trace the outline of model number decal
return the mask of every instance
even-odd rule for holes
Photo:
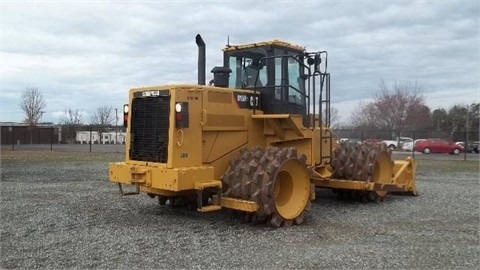
[[[257,96],[250,96],[250,106],[253,107],[258,107],[259,103],[259,97]]]
[[[238,92],[234,92],[234,98],[239,108],[246,109],[261,109],[260,95],[258,94],[248,93]]]
[[[160,95],[160,91],[156,90],[158,91],[154,91],[155,90],[151,91],[143,91],[142,93],[142,97],[158,96]]]

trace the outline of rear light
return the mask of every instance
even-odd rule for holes
[[[129,106],[128,104],[124,104],[123,109],[123,126],[126,127],[127,127],[128,123],[128,118]]]
[[[188,104],[188,102],[177,102],[175,105],[175,123],[176,128],[188,128],[189,126]]]

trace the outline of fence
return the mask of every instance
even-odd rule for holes
[[[39,144],[55,144],[59,142],[59,136],[58,138],[59,131],[58,127],[50,126],[41,126],[37,127],[23,126],[1,126],[1,145]]]
[[[98,145],[98,146],[107,144],[112,145],[125,145],[126,135],[123,128],[107,127],[109,128],[90,126],[36,126],[36,127],[17,125],[1,125],[1,145],[4,150],[9,149],[13,150],[18,149],[43,149],[50,148],[51,151],[56,146],[65,145],[57,148],[67,149],[66,145],[88,145],[88,150],[92,152],[92,146]],[[69,148],[74,149],[82,149],[81,147]]]
[[[8,126],[1,126],[1,140],[2,150],[38,150],[83,151],[122,152],[126,150],[124,146],[126,137],[125,128],[117,128],[113,127],[103,128],[92,126],[44,126],[34,127],[14,125]],[[333,130],[337,140],[347,139],[361,142],[369,140],[394,140],[397,136],[413,138],[413,140],[431,138],[443,138],[455,142],[461,142],[465,145],[480,141],[479,132],[459,132],[449,133],[441,131],[424,131],[420,130],[414,131],[380,130],[338,129]]]

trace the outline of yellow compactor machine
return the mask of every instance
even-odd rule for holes
[[[127,128],[125,162],[109,163],[109,180],[118,184],[122,195],[145,193],[152,197],[157,197],[160,204],[165,204],[195,207],[198,211],[207,212],[227,208],[243,214],[244,218],[257,222],[268,222],[275,226],[285,226],[302,223],[305,213],[315,196],[315,187],[330,188],[341,196],[353,197],[366,201],[380,201],[390,192],[416,195],[415,180],[416,162],[411,158],[393,161],[390,153],[385,146],[366,144],[338,144],[329,126],[330,113],[330,76],[327,70],[327,51],[308,52],[302,47],[276,40],[243,45],[227,45],[224,49],[223,66],[212,68],[213,78],[206,86],[205,79],[205,44],[201,36],[197,34],[196,41],[199,50],[198,65],[198,85],[165,85],[134,88],[129,91],[129,103],[124,106],[125,124]],[[134,185],[135,191],[126,193],[123,185]]]

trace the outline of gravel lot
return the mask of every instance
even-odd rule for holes
[[[417,183],[420,197],[390,196],[381,204],[339,201],[329,190],[317,190],[317,200],[313,202],[305,223],[300,226],[276,229],[265,225],[254,225],[234,219],[225,211],[203,214],[193,211],[158,206],[156,201],[145,195],[121,197],[116,185],[107,181],[107,162],[123,159],[123,153],[94,153],[35,151],[31,152],[3,150],[1,154],[1,269],[20,268],[215,268],[272,269],[285,268],[308,269],[331,268],[389,269],[394,268],[436,268],[446,269],[461,268],[474,269],[480,267],[479,226],[480,191],[478,154],[471,161],[449,160],[450,156],[415,156],[419,161]]]

